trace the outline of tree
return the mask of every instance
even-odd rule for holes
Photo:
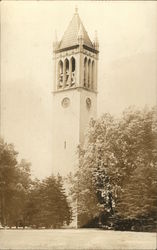
[[[25,210],[26,210],[26,219],[29,226],[36,226],[37,229],[40,226],[41,222],[41,206],[43,202],[41,194],[41,181],[36,178],[34,181],[32,181],[31,185],[29,190],[28,197]]]
[[[22,159],[19,163],[17,159],[17,154],[18,154],[15,150],[13,145],[5,143],[1,138],[0,140],[0,221],[3,226],[21,226],[25,227],[25,225],[29,226],[34,225],[37,227],[41,226],[48,227],[59,227],[65,224],[69,225],[71,221],[72,214],[71,209],[69,205],[63,184],[62,177],[58,175],[57,177],[52,175],[53,176],[48,177],[41,181],[37,180],[32,181],[31,177],[30,168],[31,164],[27,161]]]
[[[127,181],[119,198],[117,209],[118,214],[123,218],[133,219],[138,218],[144,217],[151,218],[149,217],[155,218],[155,214],[157,213],[157,202],[155,197],[157,196],[157,189],[156,191],[157,182],[156,178],[157,172],[157,151],[156,147],[157,141],[157,127],[156,110],[154,107],[150,112],[146,109],[141,112],[136,113],[136,116],[131,113],[124,113],[124,117],[122,127],[125,126],[125,122],[130,120],[129,125],[127,129],[130,133],[130,138],[135,141],[132,145],[131,153],[134,152],[133,159],[134,168]]]
[[[11,207],[12,207],[9,218],[10,218],[10,223],[9,221],[7,222],[11,225],[10,226],[16,223],[16,226],[22,225],[24,228],[26,223],[27,225],[27,214],[26,205],[28,201],[28,197],[30,190],[30,186],[32,182],[31,178],[30,169],[31,163],[26,161],[27,160],[22,159],[16,166],[16,177],[17,179],[16,184],[14,188],[14,193],[12,197]]]
[[[31,225],[36,225],[36,227],[42,226],[48,228],[52,227],[55,228],[59,228],[65,224],[69,225],[71,221],[71,210],[69,205],[67,201],[67,198],[65,194],[65,190],[64,190],[61,176],[56,177],[52,175],[48,177],[41,181],[37,180],[34,182],[31,190],[29,196],[29,201],[27,205],[27,214],[30,226]]]
[[[106,113],[100,120],[91,120],[89,129],[87,137],[87,141],[84,148],[79,148],[79,168],[77,172],[74,180],[73,191],[76,195],[78,211],[79,222],[80,226],[85,226],[90,223],[92,227],[94,225],[89,222],[94,221],[95,224],[95,218],[97,218],[97,224],[100,218],[104,213],[108,214],[113,213],[114,202],[114,198],[113,194],[116,188],[116,185],[110,185],[116,181],[111,179],[111,169],[114,163],[113,159],[114,160],[111,147],[109,141],[115,130],[116,125],[114,122],[113,117]],[[108,166],[109,156],[111,164]]]
[[[2,225],[5,225],[7,222],[7,220],[11,206],[11,203],[12,197],[14,193],[14,188],[16,184],[16,170],[17,158],[16,160],[17,153],[14,149],[13,145],[5,143],[3,139],[0,139],[0,197],[1,217],[1,221]]]
[[[104,114],[99,120],[91,120],[87,136],[87,140],[84,148],[79,150],[79,169],[76,175],[76,179],[73,186],[73,191],[76,195],[79,204],[78,206],[80,215],[85,214],[88,221],[94,219],[92,218],[103,214],[104,215],[109,214],[109,216],[119,216],[124,218],[128,218],[136,217],[142,214],[146,215],[150,214],[151,210],[154,211],[156,206],[155,199],[156,191],[155,187],[156,183],[155,179],[156,169],[157,151],[155,146],[157,141],[157,135],[156,124],[157,126],[156,112],[155,108],[149,109],[138,110],[134,108],[129,108],[123,112],[122,117],[117,119],[108,114]],[[145,197],[141,203],[142,192],[143,190]],[[148,180],[144,180],[147,176]]]
[[[15,150],[13,144],[8,144],[3,141],[5,140],[0,139],[0,207],[1,207],[0,211],[1,219],[0,219],[3,226],[8,225],[8,226],[12,226],[16,224],[19,220],[23,221],[24,219],[24,215],[25,203],[27,198],[27,194],[31,180],[30,177],[30,165],[27,161],[23,160],[18,164],[17,157],[18,153]]]

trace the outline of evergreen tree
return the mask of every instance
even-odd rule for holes
[[[52,175],[48,177],[41,181],[36,180],[33,185],[32,189],[29,196],[30,197],[29,201],[27,205],[27,213],[29,220],[29,224],[32,225],[36,225],[36,227],[42,226],[48,228],[59,228],[65,224],[68,225],[71,221],[71,209],[67,201],[67,199],[63,185],[62,179],[61,176],[56,177]]]

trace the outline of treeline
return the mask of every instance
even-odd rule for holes
[[[5,143],[1,138],[0,141],[0,222],[2,226],[15,227],[24,226],[39,228],[37,227],[54,228],[59,228],[64,225],[68,225],[71,221],[72,217],[72,213],[67,198],[63,184],[62,177],[58,175],[59,176],[51,176],[41,181],[37,180],[32,180],[30,172],[30,163],[24,160],[18,161],[17,156],[18,154],[15,150],[13,145]]]
[[[80,227],[99,227],[124,230],[154,230],[156,226],[157,221],[156,217],[157,213],[157,149],[157,125],[156,108],[139,110],[133,108],[129,108],[123,112],[122,117],[118,119],[108,114],[104,114],[99,120],[91,120],[86,142],[84,147],[79,149],[79,168],[75,176],[69,176],[69,180],[71,184],[71,194],[77,202],[78,220]]]
[[[24,160],[18,161],[18,154],[12,145],[6,143],[0,138],[0,221],[3,226],[15,227],[24,226],[32,227],[59,228],[69,224],[72,220],[72,210],[77,212],[78,227],[96,227],[110,229],[125,230],[154,231],[157,223],[157,177],[157,121],[156,108],[139,110],[132,108],[125,110],[120,118],[115,118],[109,114],[105,114],[97,120],[91,120],[84,147],[78,147],[79,163],[78,170],[75,174],[68,177],[69,197],[66,196],[62,176],[50,176],[41,181],[31,179],[30,168],[30,163]],[[74,202],[69,204],[69,200]],[[77,205],[76,211],[74,205]]]

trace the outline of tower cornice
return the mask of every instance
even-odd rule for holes
[[[76,45],[71,46],[64,48],[60,49],[56,49],[55,48],[54,53],[57,53],[55,54],[62,52],[67,51],[78,48],[82,46],[83,46],[83,48],[87,50],[96,54],[97,54],[100,52],[94,48],[92,48],[84,44],[80,46],[79,44]]]
[[[72,46],[66,47],[61,49],[57,49],[53,51],[56,53],[58,53],[70,50],[75,49],[79,47],[79,45],[74,45]]]
[[[87,88],[82,86],[83,87],[78,86],[76,87],[66,88],[58,90],[55,90],[50,93],[54,94],[58,93],[56,94],[63,92],[67,92],[76,90],[79,91],[86,90],[84,91],[92,92],[96,94],[98,93],[98,91]]]
[[[83,44],[83,48],[94,53],[98,54],[100,52],[94,48],[88,47],[88,46]]]

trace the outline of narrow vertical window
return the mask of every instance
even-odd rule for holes
[[[65,75],[66,73],[65,78],[65,86],[68,86],[69,84],[69,60],[67,59],[65,59]]]
[[[95,80],[94,82],[95,74],[95,65],[93,60],[92,65],[92,73],[91,86],[92,89],[95,89]]]
[[[71,86],[75,85],[76,79],[76,77],[75,70],[76,72],[75,68],[76,70],[75,60],[72,56],[71,60],[72,68],[71,84]]]
[[[88,86],[87,85],[88,77],[87,76],[88,72],[87,67],[88,69],[87,58],[85,58],[84,61],[84,87]]]
[[[63,86],[63,62],[61,61],[59,61],[58,66],[58,88],[62,88]]]
[[[66,149],[66,141],[64,141],[64,149]]]
[[[87,78],[88,76],[87,83],[88,89],[90,87],[91,83],[91,61],[89,58],[88,63],[88,74]]]

